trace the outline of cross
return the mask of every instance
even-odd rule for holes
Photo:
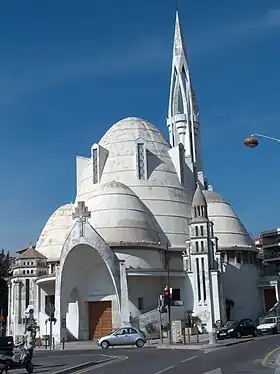
[[[84,235],[84,225],[87,221],[87,219],[91,217],[91,212],[89,212],[87,206],[86,208],[85,203],[84,201],[80,201],[79,200],[78,205],[75,209],[75,211],[72,215],[72,218],[79,222],[80,233],[80,237],[83,237]]]

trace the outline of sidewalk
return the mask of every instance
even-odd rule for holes
[[[208,345],[209,338],[208,334],[202,334],[198,336],[199,342],[197,342],[197,336],[191,336],[191,341],[186,344],[168,344],[168,338],[163,338],[163,345],[159,339],[152,339],[148,341],[144,348],[148,348],[171,349],[202,349],[219,347],[229,345],[238,344],[240,340],[229,340],[224,343],[218,343],[214,345]],[[100,348],[97,344],[97,340],[90,341],[77,341],[65,342],[64,350],[71,351],[76,351],[95,350]],[[55,351],[59,351],[63,350],[62,343],[55,345]],[[40,351],[45,350],[45,346],[37,347],[36,346],[36,350]],[[242,339],[241,343],[252,339]],[[134,348],[131,346],[125,346],[125,348]],[[122,346],[119,347],[123,348]]]
[[[217,349],[229,346],[245,343],[254,340],[253,338],[245,338],[241,339],[235,339],[230,340],[230,339],[212,344],[208,344],[209,340],[202,342],[189,344],[183,345],[185,344],[160,344],[155,347],[158,349],[168,349],[173,350],[182,349],[203,350],[208,350]]]

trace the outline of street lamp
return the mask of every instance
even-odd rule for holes
[[[280,139],[260,134],[251,134],[250,136],[244,139],[244,145],[249,148],[254,148],[258,146],[259,142],[257,138],[261,138],[275,141],[280,143]]]

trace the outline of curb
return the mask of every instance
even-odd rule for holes
[[[210,350],[219,349],[225,347],[231,346],[239,344],[243,344],[255,340],[252,338],[250,339],[249,339],[238,341],[231,342],[224,344],[217,344],[211,345],[207,344],[203,345],[204,344],[198,345],[192,345],[194,344],[186,345],[159,345],[155,348],[160,349],[169,349],[173,350],[180,349],[184,349],[203,350]]]
[[[262,364],[263,366],[271,368],[275,368],[276,367],[276,363],[278,358],[280,354],[280,347],[278,347],[268,353],[264,358],[262,362]],[[275,356],[276,353],[276,358]]]
[[[106,360],[105,360],[90,362],[85,363],[77,365],[60,370],[53,373],[54,374],[70,374],[75,372],[81,370],[96,366],[102,364],[112,361],[118,360],[120,358],[118,357],[113,357],[113,356]]]

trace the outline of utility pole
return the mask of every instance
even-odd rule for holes
[[[170,270],[169,245],[167,241],[166,245],[166,249],[167,267],[167,287],[169,293],[170,291]],[[168,332],[169,344],[172,344],[172,340],[171,323],[171,315],[170,298],[170,293],[169,295],[168,312]]]

